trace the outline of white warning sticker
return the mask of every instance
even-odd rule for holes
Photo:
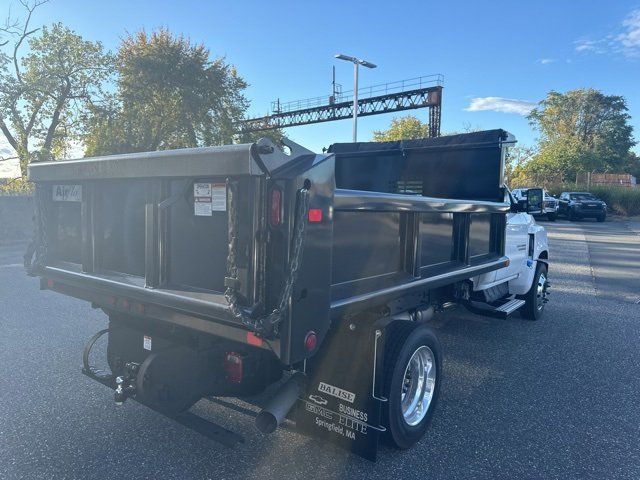
[[[197,216],[212,216],[212,187],[211,183],[194,183],[194,214]]]
[[[226,211],[226,195],[227,197],[226,189],[226,185],[223,183],[212,184],[212,211]]]
[[[194,183],[194,214],[197,216],[211,216],[213,211],[226,211],[226,184],[222,183]]]
[[[152,349],[152,338],[150,337],[145,335],[143,338],[143,348],[146,350],[151,351]]]
[[[212,197],[211,193],[212,185],[211,183],[194,183],[194,197]]]

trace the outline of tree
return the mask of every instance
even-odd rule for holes
[[[629,173],[635,177],[640,180],[640,155],[630,150],[629,154],[626,168],[623,170],[627,173]]]
[[[380,131],[374,131],[373,136],[373,140],[378,142],[404,140],[425,138],[429,136],[428,128],[429,128],[428,124],[422,122],[416,117],[410,115],[405,117],[392,119],[390,128],[388,130]]]
[[[249,103],[242,93],[247,84],[238,74],[234,66],[226,63],[223,57],[210,61],[210,52],[203,44],[192,44],[188,38],[173,35],[165,28],[149,34],[143,31],[126,37],[119,48],[116,61],[117,79],[117,89],[108,106],[97,108],[92,112],[90,130],[85,139],[87,155],[148,151],[166,149],[203,146],[232,143],[236,132],[234,123],[242,119]]]
[[[579,89],[563,93],[551,91],[528,116],[530,123],[540,134],[538,155],[532,160],[542,166],[557,168],[565,175],[572,175],[580,171],[621,171],[628,162],[630,148],[634,145],[631,126],[628,122],[630,118],[625,100],[622,96],[606,95],[594,89]]]
[[[20,0],[26,12],[26,19],[22,22],[7,20],[4,33],[10,53],[0,55],[0,130],[19,158],[22,174],[26,175],[27,164],[32,160],[51,159],[64,152],[70,141],[78,134],[83,112],[100,92],[101,84],[107,74],[110,58],[104,52],[101,43],[87,41],[60,23],[47,27],[31,29],[30,24],[33,11],[47,0],[36,0],[32,2]],[[29,47],[28,53],[22,57],[21,50],[26,41]]]
[[[505,163],[505,182],[512,186],[515,185],[516,179],[522,170],[524,165],[532,158],[536,151],[531,147],[523,146],[517,145],[519,146],[508,147]]]

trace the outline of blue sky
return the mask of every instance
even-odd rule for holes
[[[532,144],[536,138],[523,115],[551,89],[562,91],[582,87],[594,87],[608,94],[623,95],[627,100],[636,136],[640,141],[640,2],[616,0],[611,2],[547,0],[481,2],[477,1],[398,1],[391,2],[285,1],[270,2],[246,1],[120,1],[53,0],[38,10],[33,25],[61,21],[88,39],[99,40],[114,51],[125,32],[164,26],[207,45],[214,56],[225,56],[250,84],[246,94],[252,103],[251,114],[267,114],[271,100],[289,101],[331,93],[331,66],[337,66],[337,80],[350,90],[352,83],[352,66],[332,58],[338,51],[367,59],[379,65],[375,70],[361,69],[361,86],[438,73],[445,74],[442,132],[459,131],[466,125],[481,129],[504,128],[515,134],[522,144]],[[291,128],[286,131],[293,140],[316,150],[335,142],[351,140],[351,121],[343,121]],[[359,123],[359,140],[370,140],[373,130],[386,128],[394,114],[362,118]],[[426,121],[427,109],[412,112]],[[0,0],[0,13],[4,13],[7,0]]]

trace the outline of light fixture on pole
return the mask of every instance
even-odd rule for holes
[[[368,68],[374,68],[378,67],[374,64],[365,60],[350,56],[342,54],[336,54],[335,58],[351,62],[354,64],[354,73],[353,116],[353,142],[357,142],[357,125],[358,103],[358,72],[359,64]]]

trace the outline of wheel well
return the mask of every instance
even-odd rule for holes
[[[548,255],[548,251],[545,250],[539,253],[538,260],[541,260],[545,262],[546,263],[548,263],[549,256]]]

